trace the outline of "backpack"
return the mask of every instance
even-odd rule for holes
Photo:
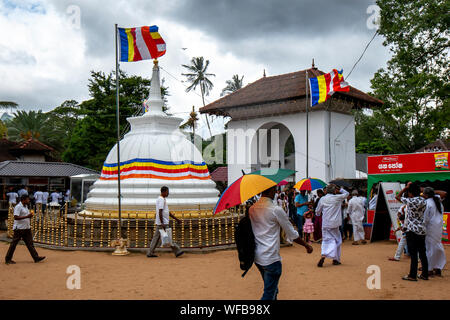
[[[235,227],[235,239],[236,247],[238,252],[238,256],[240,263],[240,268],[245,271],[242,275],[243,278],[252,266],[254,262],[256,244],[255,246],[255,239],[252,228],[250,219],[248,215],[248,207],[245,217],[243,217]]]

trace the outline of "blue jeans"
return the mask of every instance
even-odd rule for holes
[[[296,217],[296,223],[298,230],[299,236],[302,237],[303,235],[303,220],[304,220],[302,215],[297,214]]]
[[[256,264],[257,267],[260,272],[264,282],[264,292],[261,300],[277,300],[278,288],[278,283],[281,276],[282,270],[282,265],[280,260],[274,263],[267,266],[263,266]]]

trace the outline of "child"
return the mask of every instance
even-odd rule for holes
[[[313,205],[309,203],[308,207],[309,209],[304,215],[305,221],[303,226],[303,230],[305,237],[304,241],[310,244],[311,244],[311,239],[313,238],[314,226],[312,219],[314,215]]]
[[[401,230],[402,231],[402,235],[400,241],[399,241],[397,250],[394,257],[390,257],[389,260],[392,261],[399,261],[402,253],[406,246],[406,233],[403,229],[403,225],[405,220],[406,214],[406,205],[403,205],[399,210],[397,215],[398,217],[398,223],[399,227],[394,231],[396,232]]]

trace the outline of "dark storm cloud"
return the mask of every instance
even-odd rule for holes
[[[265,37],[286,34],[294,34],[314,36],[344,32],[352,33],[357,32],[369,33],[366,24],[368,17],[366,11],[369,5],[374,4],[374,0],[341,0],[337,1],[323,0],[233,0],[224,1],[190,0],[184,1],[174,8],[171,14],[177,21],[187,24],[192,28],[201,30],[225,41],[233,41],[258,37]]]
[[[140,17],[142,12],[145,8],[145,1],[134,0],[124,1],[96,0],[98,1],[80,0],[51,0],[51,3],[60,14],[64,16],[69,20],[73,20],[73,16],[74,12],[67,9],[75,6],[79,7],[80,17],[80,31],[84,34],[86,41],[88,55],[96,57],[103,57],[114,53],[114,24],[117,23],[121,27],[133,27],[142,25],[146,25],[155,18],[163,15],[164,9],[162,0],[151,1],[152,5],[152,10],[147,10],[145,16],[148,20],[144,21],[136,20],[136,17]]]

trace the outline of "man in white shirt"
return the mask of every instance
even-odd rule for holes
[[[378,197],[377,192],[378,194],[378,190],[376,187],[373,192],[374,195],[373,196],[369,203],[369,210],[376,210],[377,199]]]
[[[312,252],[313,248],[302,240],[297,232],[292,225],[283,209],[273,203],[273,199],[276,192],[276,187],[272,187],[262,193],[262,197],[249,210],[249,216],[251,223],[256,245],[254,262],[260,272],[264,282],[264,292],[261,300],[276,300],[278,292],[278,283],[282,272],[281,258],[279,253],[280,249],[280,227],[285,231],[287,240],[295,242],[305,247],[308,253]]]
[[[51,193],[50,198],[51,196],[51,204],[54,205],[59,205],[60,193],[57,192],[57,191],[53,191],[55,192]]]
[[[70,189],[68,189],[65,194],[64,199],[65,202],[69,202],[70,200]]]
[[[352,223],[353,229],[353,236],[354,240],[352,244],[355,245],[359,245],[359,243],[366,244],[365,238],[365,234],[363,226],[363,222],[365,215],[365,210],[364,203],[365,199],[361,199],[358,195],[358,191],[354,190],[352,193],[352,197],[349,201],[347,211]]]
[[[5,264],[14,264],[16,263],[12,260],[15,249],[20,240],[23,239],[35,263],[42,261],[46,257],[40,257],[34,247],[33,243],[33,239],[31,230],[30,221],[33,215],[31,214],[26,206],[28,205],[30,201],[28,195],[23,195],[21,198],[21,202],[15,206],[14,211],[14,221],[13,228],[14,232],[13,239],[11,243],[8,251],[5,257]]]
[[[46,209],[46,207],[48,203],[49,195],[49,193],[46,188],[45,190],[44,188],[42,200],[43,201],[42,204],[42,208],[44,212]]]
[[[159,197],[156,201],[155,222],[157,226],[154,234],[152,238],[149,250],[146,257],[159,257],[153,253],[159,244],[161,239],[160,229],[165,230],[169,225],[169,217],[171,217],[179,223],[181,223],[181,221],[169,212],[168,206],[166,200],[169,194],[169,188],[164,185],[161,189],[161,193]],[[176,243],[172,243],[171,248],[176,257],[180,256],[184,253]]]
[[[14,192],[12,186],[9,191],[6,195],[8,196],[9,201],[9,205],[11,206],[15,206],[17,202],[17,198],[19,197],[18,193]]]
[[[342,224],[342,218],[341,209],[342,201],[350,195],[345,189],[341,188],[338,194],[336,185],[331,184],[326,187],[327,194],[321,198],[316,210],[316,214],[322,214],[322,230],[321,259],[319,260],[318,267],[322,267],[324,262],[325,258],[329,258],[333,259],[333,265],[340,265],[342,237],[339,228]]]
[[[18,192],[19,197],[22,197],[22,195],[28,195],[28,191],[26,186],[25,188],[23,185],[22,190],[21,188]]]
[[[43,199],[43,193],[39,188],[34,194],[35,199],[35,203],[37,208],[41,207],[42,209]]]

